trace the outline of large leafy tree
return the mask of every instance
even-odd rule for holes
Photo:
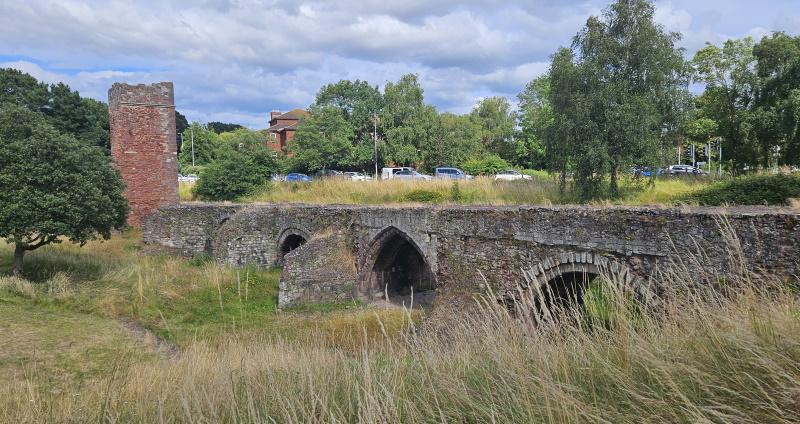
[[[112,229],[121,229],[125,223],[128,207],[127,200],[122,194],[124,187],[120,173],[111,163],[111,159],[100,147],[87,144],[67,134],[60,133],[50,125],[44,115],[16,105],[5,105],[0,108],[0,203],[0,237],[15,245],[13,274],[22,275],[24,253],[51,243],[60,243],[63,237],[83,246],[87,241],[101,237],[108,240]]]
[[[550,72],[551,83],[549,96],[554,115],[553,131],[549,131],[545,146],[558,151],[560,158],[552,166],[563,173],[570,164],[575,171],[575,188],[583,199],[602,196],[619,197],[619,178],[627,173],[629,165],[657,166],[668,151],[688,109],[688,74],[681,50],[674,46],[680,34],[666,32],[653,21],[654,7],[648,0],[619,0],[605,9],[601,17],[592,16],[573,40],[572,49],[561,49],[554,57]]]
[[[544,156],[544,137],[553,120],[552,108],[548,99],[550,88],[550,80],[548,74],[535,79],[526,85],[526,89],[518,95],[519,103],[518,122],[520,127],[517,137],[514,155],[514,162],[526,168],[541,169],[545,167]]]
[[[781,160],[785,163],[794,164],[800,163],[800,36],[792,37],[782,32],[776,32],[770,37],[765,37],[753,47],[753,54],[757,60],[756,71],[758,76],[762,81],[756,100],[757,109],[756,114],[759,119],[758,129],[762,140],[759,151],[762,163],[767,161],[772,146],[779,145],[783,147]]]
[[[480,130],[480,137],[486,152],[498,153],[502,156],[509,157],[515,150],[512,142],[515,131],[516,123],[516,115],[506,97],[496,96],[486,98],[479,100],[472,110],[470,114],[477,123]]]
[[[429,145],[435,128],[438,115],[434,106],[425,104],[423,90],[420,86],[417,74],[406,74],[396,83],[388,82],[384,88],[384,105],[381,123],[384,130],[388,153],[388,161],[392,161],[401,166],[412,166],[420,164],[424,158],[423,146]]]
[[[108,108],[107,104],[91,99],[81,97],[77,91],[73,91],[65,84],[61,83],[50,85],[39,82],[30,75],[14,69],[0,69],[0,105],[11,104],[21,106],[29,110],[43,113],[47,118],[47,122],[57,130],[69,134],[82,141],[110,149]]]
[[[204,166],[210,164],[215,160],[220,144],[220,136],[213,130],[206,125],[196,122],[192,122],[190,126],[184,131],[184,141],[179,153],[179,162],[182,167],[191,166]]]
[[[473,156],[482,150],[483,146],[480,141],[480,130],[476,121],[470,115],[458,115],[448,112],[444,112],[438,117],[433,134],[428,144],[422,146],[425,153],[424,169],[429,172],[439,166],[461,166]]]
[[[706,84],[706,90],[696,101],[697,111],[689,133],[697,144],[705,144],[709,139],[721,137],[724,154],[731,162],[730,171],[736,174],[743,169],[745,163],[751,162],[755,159],[756,135],[753,129],[754,120],[753,105],[759,84],[755,69],[755,58],[753,54],[753,40],[749,37],[742,40],[728,40],[720,47],[707,43],[706,47],[697,51],[691,63],[695,71],[695,80]],[[717,125],[709,125],[711,120]]]
[[[309,111],[309,116],[304,121],[304,125],[298,128],[288,146],[289,151],[294,153],[293,160],[297,168],[308,170],[320,170],[352,166],[354,129],[351,124],[347,121],[341,108],[333,106],[316,107],[312,106]]]
[[[381,113],[383,106],[383,97],[377,86],[371,86],[365,81],[355,80],[357,81],[342,80],[334,84],[329,84],[321,88],[317,94],[315,103],[311,106],[310,110],[320,110],[324,108],[338,108],[340,112],[334,115],[334,119],[342,118],[353,131],[351,139],[353,147],[350,153],[349,163],[346,168],[368,169],[373,166],[375,139],[381,135],[376,133],[377,127],[377,116]]]

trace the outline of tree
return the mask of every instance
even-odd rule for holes
[[[460,166],[483,149],[480,139],[480,132],[476,122],[470,115],[456,115],[449,112],[445,112],[439,115],[431,137],[428,144],[422,146],[425,162],[423,166],[426,171],[431,172],[434,168],[444,166]]]
[[[82,246],[88,241],[101,237],[108,240],[112,229],[120,229],[124,226],[129,208],[126,199],[122,194],[124,187],[119,170],[112,166],[110,157],[99,147],[86,144],[69,135],[57,132],[46,120],[43,115],[12,104],[0,107],[0,181],[0,235],[8,243],[15,243],[13,275],[22,276],[24,253],[52,243],[60,243],[63,237]]]
[[[800,36],[792,37],[782,32],[774,32],[771,37],[764,37],[753,49],[753,54],[757,61],[756,67],[757,75],[761,80],[755,103],[757,107],[756,114],[760,121],[757,129],[761,138],[759,153],[762,161],[765,163],[774,145],[783,145],[781,160],[785,163],[794,164],[800,163]]]
[[[77,91],[73,91],[65,84],[61,83],[49,85],[39,82],[31,76],[14,69],[0,69],[0,105],[9,104],[21,106],[29,110],[42,113],[47,116],[48,122],[58,131],[69,134],[82,141],[110,149],[109,122],[108,104],[91,99],[81,97]]]
[[[560,158],[551,165],[564,174],[570,164],[575,171],[575,188],[582,199],[604,196],[619,197],[618,181],[631,164],[654,167],[662,163],[673,142],[689,108],[688,73],[681,51],[673,45],[681,36],[676,33],[667,33],[653,21],[654,7],[648,0],[619,0],[605,9],[602,17],[592,16],[573,40],[572,49],[559,50],[554,57],[549,73],[551,80],[549,99],[554,115],[553,130],[549,131],[545,146],[557,151]]]
[[[417,74],[406,74],[397,83],[387,82],[384,91],[384,106],[380,124],[384,130],[388,152],[388,161],[392,161],[401,166],[415,166],[423,161],[423,146],[429,145],[435,126],[438,115],[434,106],[424,104],[423,89],[419,86]]]
[[[205,125],[193,121],[190,126],[184,133],[184,143],[179,154],[179,162],[181,166],[203,166],[212,163],[216,157],[216,153],[220,145],[219,135]]]
[[[691,62],[695,72],[695,80],[706,84],[705,92],[696,100],[697,113],[694,119],[708,119],[716,122],[716,132],[703,134],[703,138],[692,140],[699,144],[706,144],[710,139],[721,137],[723,150],[731,162],[730,170],[737,175],[743,168],[745,163],[752,163],[755,159],[756,141],[753,129],[754,116],[752,110],[757,88],[759,84],[755,69],[755,58],[753,54],[753,39],[748,37],[743,40],[727,40],[721,48],[708,43],[705,48],[698,50]]]
[[[217,160],[202,169],[200,176],[192,191],[202,199],[212,201],[232,201],[252,194],[257,190],[270,184],[270,177],[276,170],[276,165],[272,155],[272,150],[265,147],[262,136],[257,143],[250,143],[243,141],[234,145],[226,143],[219,151]],[[233,134],[245,131],[257,132],[245,129],[240,129],[232,133],[222,133],[226,134]]]
[[[347,80],[342,80],[335,84],[329,84],[321,88],[316,97],[316,102],[308,109],[313,110],[320,110],[326,108],[339,108],[341,113],[336,115],[341,117],[353,131],[351,139],[353,146],[348,164],[344,167],[349,168],[366,169],[373,162],[375,137],[381,137],[375,134],[376,128],[376,116],[381,113],[383,105],[383,97],[377,86],[371,86],[365,81],[356,80],[355,82]]]
[[[332,166],[341,167],[347,167],[352,165],[353,145],[352,139],[354,135],[353,127],[346,121],[342,110],[334,106],[325,106],[320,108],[316,107],[309,108],[309,117],[304,120],[304,125],[298,128],[288,146],[289,151],[294,153],[293,161],[298,166],[308,170],[323,170],[328,169]]]
[[[553,121],[552,108],[548,100],[550,88],[550,80],[548,74],[535,79],[526,85],[526,89],[518,95],[519,103],[518,121],[520,126],[520,130],[517,136],[517,142],[514,154],[514,163],[530,169],[541,169],[545,168],[544,155],[544,141],[545,135]]]
[[[508,157],[512,155],[515,149],[511,142],[515,133],[516,121],[516,114],[511,109],[511,105],[505,97],[490,97],[479,100],[472,110],[470,115],[475,119],[480,130],[480,139],[484,146],[486,152],[498,153],[504,157]]]
[[[176,132],[176,136],[177,146],[180,152],[182,148],[183,139],[182,138],[185,131],[189,128],[189,124],[185,116],[176,110],[175,112]]]
[[[243,126],[238,124],[217,122],[210,122],[207,124],[207,128],[212,131],[219,135],[225,132],[232,132],[239,129],[244,128]]]

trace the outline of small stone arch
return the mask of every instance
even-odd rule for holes
[[[391,298],[427,291],[435,289],[436,285],[434,274],[426,257],[415,241],[404,232],[393,226],[389,226],[383,230],[366,245],[359,258],[359,275],[360,281],[359,288],[362,293],[372,298],[380,298],[387,295]]]
[[[276,248],[277,252],[275,261],[275,266],[283,266],[283,261],[286,254],[308,242],[312,238],[307,231],[295,227],[291,227],[283,230],[279,236]]]
[[[598,277],[603,277],[607,280],[616,282],[626,292],[645,304],[653,303],[654,296],[649,285],[623,265],[613,258],[588,252],[560,254],[546,258],[533,266],[523,271],[527,284],[528,291],[538,306],[541,302],[562,309],[583,305],[583,294],[588,284]]]

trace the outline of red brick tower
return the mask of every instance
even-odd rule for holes
[[[135,85],[115,83],[109,91],[110,136],[112,156],[121,172],[127,187],[124,193],[129,200],[131,211],[128,217],[128,224],[139,228],[142,219],[147,213],[163,205],[179,203],[177,175],[178,171],[174,95],[173,82],[162,82],[148,86],[143,84]]]

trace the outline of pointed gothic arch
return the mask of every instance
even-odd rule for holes
[[[383,230],[369,242],[359,259],[360,291],[369,297],[378,298],[388,294],[389,297],[406,295],[412,292],[417,293],[434,289],[436,285],[435,278],[428,261],[416,242],[404,232],[391,225]]]

